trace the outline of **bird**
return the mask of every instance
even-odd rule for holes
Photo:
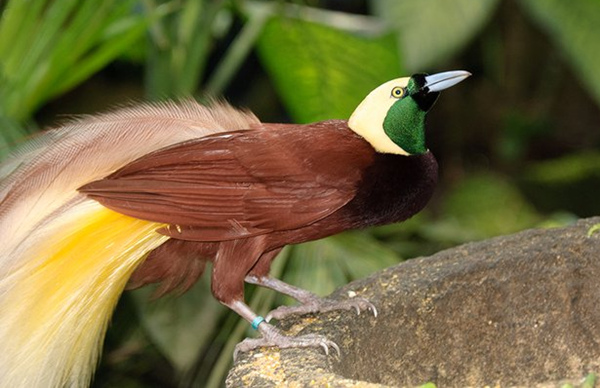
[[[217,100],[204,106],[192,100],[135,105],[98,115],[77,118],[49,130],[17,149],[0,167],[0,384],[4,387],[85,387],[91,382],[112,312],[123,290],[158,282],[157,294],[187,291],[203,273],[207,262],[212,262],[211,291],[215,298],[250,323],[261,336],[243,341],[235,348],[237,353],[265,346],[334,348],[339,354],[338,345],[321,335],[287,336],[268,321],[290,315],[339,309],[377,312],[375,305],[360,297],[335,302],[268,276],[270,265],[283,247],[333,235],[344,231],[403,221],[420,211],[432,196],[437,180],[438,164],[425,142],[425,118],[441,91],[466,79],[471,73],[460,70],[429,75],[421,73],[388,81],[368,94],[347,120],[329,120],[307,124],[262,123],[254,114]],[[279,307],[263,318],[244,302],[244,282],[266,287],[296,298],[300,305]]]

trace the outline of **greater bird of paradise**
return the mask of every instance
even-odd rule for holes
[[[346,230],[403,221],[421,210],[430,199],[437,179],[437,162],[425,145],[425,117],[441,91],[469,77],[470,72],[452,71],[433,75],[419,74],[390,81],[372,91],[347,120],[332,120],[304,125],[262,123],[252,114],[218,102],[205,106],[190,101],[136,106],[71,122],[46,132],[18,150],[0,166],[0,387],[82,387],[90,382],[113,309],[126,285],[137,287],[160,282],[159,293],[187,289],[202,275],[206,261],[212,262],[212,294],[254,326],[262,337],[239,343],[236,353],[262,346],[294,347],[310,346],[338,348],[322,335],[288,337],[266,321],[273,317],[335,309],[377,310],[370,302],[359,297],[336,303],[268,276],[270,264],[284,246],[322,238]],[[244,303],[244,281],[264,286],[294,297],[301,305],[276,309],[264,319]]]

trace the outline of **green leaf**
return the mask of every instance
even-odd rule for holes
[[[151,11],[157,9],[161,4],[175,7],[174,12],[153,25],[149,37],[149,44],[147,50],[146,77],[145,77],[147,97],[154,100],[173,98],[189,97],[197,90],[199,82],[204,76],[206,64],[214,44],[213,39],[214,26],[219,23],[219,15],[223,12],[229,12],[226,8],[226,2],[222,0],[188,0],[178,1],[156,0],[146,0],[145,5]]]
[[[585,378],[584,382],[581,387],[584,388],[594,388],[596,384],[597,379],[597,375],[593,373],[589,373]]]
[[[26,2],[19,0],[10,0],[0,19],[0,114],[19,122],[27,121],[38,107],[51,98],[75,86],[90,76],[117,57],[135,42],[144,36],[145,29],[154,15],[144,15],[134,11],[139,0],[108,0],[101,2],[93,0],[33,0]]]
[[[353,231],[331,237],[336,247],[336,255],[339,267],[344,270],[348,277],[348,281],[365,277],[381,269],[397,264],[401,259],[396,253],[377,240],[370,234],[364,231]]]
[[[203,346],[211,340],[219,320],[217,318],[227,310],[213,298],[209,290],[207,278],[205,275],[192,289],[180,296],[166,296],[155,300],[151,299],[152,287],[145,287],[132,292],[132,297],[138,310],[143,328],[150,339],[169,360],[179,372],[185,372],[193,366]]]
[[[540,220],[540,216],[513,184],[501,177],[491,174],[480,174],[471,176],[463,181],[448,194],[444,206],[444,219],[429,228],[430,237],[436,241],[442,241],[461,242],[482,239],[515,232],[535,226]]]
[[[139,41],[146,29],[145,25],[139,23],[139,20],[132,20],[128,24],[118,35],[118,39],[111,39],[90,54],[86,57],[81,59],[76,69],[65,74],[64,78],[54,83],[54,87],[47,91],[52,94],[43,97],[50,98],[62,93],[72,88],[86,79],[92,74],[96,73],[108,63]]]
[[[558,158],[533,164],[524,171],[524,174],[527,179],[534,180],[546,184],[553,184],[557,186],[573,184],[590,176],[594,176],[600,178],[600,152],[594,152],[589,151],[585,152],[581,152],[568,155]]]
[[[442,0],[372,0],[372,4],[374,13],[384,19],[398,34],[401,50],[406,68],[412,72],[422,71],[435,66],[442,61],[446,60],[463,48],[481,29],[489,20],[496,8],[499,0],[456,0],[452,1]]]
[[[369,234],[363,231],[354,231],[337,235],[324,239],[305,243],[293,247],[287,268],[284,277],[285,281],[302,288],[307,289],[319,295],[324,296],[352,280],[367,276],[381,269],[396,264],[401,261],[400,257]]]
[[[14,120],[3,115],[0,107],[0,161],[2,161],[11,151],[27,133],[24,127]],[[0,179],[4,178],[2,169],[0,169]],[[2,97],[2,91],[0,91],[0,100]]]
[[[263,29],[268,17],[267,12],[255,12],[249,14],[248,19],[239,33],[231,44],[208,81],[205,88],[206,95],[213,96],[217,96],[223,93],[229,83],[234,77],[240,69],[251,50],[255,45]]]
[[[600,202],[597,194],[600,190],[600,152],[587,151],[573,154],[550,160],[537,162],[525,168],[519,178],[519,182],[523,190],[535,205],[540,209],[547,212],[565,210],[576,214],[581,217],[589,217],[600,213]]]
[[[587,236],[588,237],[590,237],[595,233],[599,231],[600,231],[600,224],[596,224],[594,225],[588,229]]]
[[[600,2],[596,0],[563,1],[559,0],[520,0],[520,3],[538,25],[547,32],[549,36],[562,50],[575,69],[575,73],[580,79],[582,83],[591,93],[597,102],[600,103],[600,73],[597,68],[600,61],[600,24]]]
[[[343,269],[339,268],[336,261],[338,260],[336,242],[331,238],[306,243],[295,246],[291,249],[289,261],[282,279],[286,282],[301,288],[309,290],[320,296],[324,296],[330,294],[338,286],[347,282],[347,279]],[[289,299],[286,303],[290,302],[297,303]]]
[[[276,16],[267,23],[258,42],[259,56],[270,74],[293,119],[298,122],[310,122],[334,118],[347,119],[355,108],[366,95],[379,84],[402,75],[399,56],[397,54],[395,38],[391,35],[368,36],[356,34],[321,24],[295,19]]]

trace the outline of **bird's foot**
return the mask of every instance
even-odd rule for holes
[[[259,338],[248,338],[236,345],[234,352],[234,360],[236,360],[240,352],[247,352],[254,349],[262,347],[296,348],[321,347],[328,356],[330,348],[334,349],[339,356],[340,350],[337,344],[329,340],[324,336],[316,334],[309,334],[292,337],[284,335],[275,327],[265,322],[259,325],[258,329],[263,336]]]
[[[280,320],[288,316],[293,315],[316,313],[320,313],[339,310],[355,310],[359,316],[362,311],[371,311],[376,318],[378,313],[375,306],[365,298],[355,297],[343,300],[334,300],[326,298],[321,298],[315,297],[303,302],[302,304],[294,306],[281,306],[269,312],[265,318],[268,323],[273,318]]]

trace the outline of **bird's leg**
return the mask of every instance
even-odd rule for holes
[[[300,288],[284,282],[276,278],[268,276],[259,277],[255,275],[251,274],[245,277],[245,281],[248,283],[257,285],[268,288],[291,297],[303,304],[311,303],[320,298],[315,294],[310,291]]]
[[[267,322],[274,318],[279,320],[291,315],[295,315],[326,312],[340,310],[354,310],[359,314],[363,311],[369,310],[377,317],[377,310],[375,306],[365,298],[357,297],[341,300],[334,300],[327,298],[321,298],[311,292],[286,283],[278,279],[267,276],[259,278],[253,275],[249,275],[245,278],[245,282],[266,287],[289,296],[299,301],[302,304],[295,306],[281,306],[269,312],[265,318]]]
[[[270,264],[279,251],[279,250],[264,253],[244,280],[248,283],[266,287],[289,296],[302,303],[297,306],[281,306],[268,313],[265,319],[268,322],[273,318],[280,320],[290,315],[294,315],[325,312],[339,310],[355,310],[359,315],[361,311],[370,310],[377,317],[377,310],[374,305],[364,298],[358,297],[354,297],[339,301],[326,298],[321,298],[311,292],[289,284],[268,275]]]
[[[279,330],[265,321],[265,319],[258,315],[247,305],[243,301],[244,277],[256,263],[257,257],[262,256],[263,247],[260,238],[251,238],[243,240],[234,240],[221,243],[214,262],[213,268],[211,289],[215,298],[251,323],[252,327],[260,332],[263,337],[252,339],[246,339],[237,345],[234,352],[234,358],[240,353],[260,347],[278,347],[282,348],[301,347],[322,347],[327,355],[330,347],[334,349],[339,353],[339,347],[333,342],[321,335],[311,334],[293,337],[286,336]]]
[[[293,337],[286,336],[278,329],[272,325],[264,321],[264,319],[253,312],[251,308],[241,301],[234,301],[227,306],[251,323],[252,327],[261,333],[261,338],[247,338],[235,346],[234,355],[234,361],[240,352],[246,352],[261,347],[297,348],[298,347],[321,347],[327,355],[328,354],[331,347],[340,355],[340,350],[337,344],[329,340],[324,336],[316,334],[309,334]]]
[[[311,303],[320,298],[317,295],[311,292],[289,284],[269,276],[269,274],[271,263],[281,250],[282,249],[276,249],[263,254],[252,268],[250,272],[244,280],[248,283],[253,284],[268,288],[291,297],[303,304]]]

